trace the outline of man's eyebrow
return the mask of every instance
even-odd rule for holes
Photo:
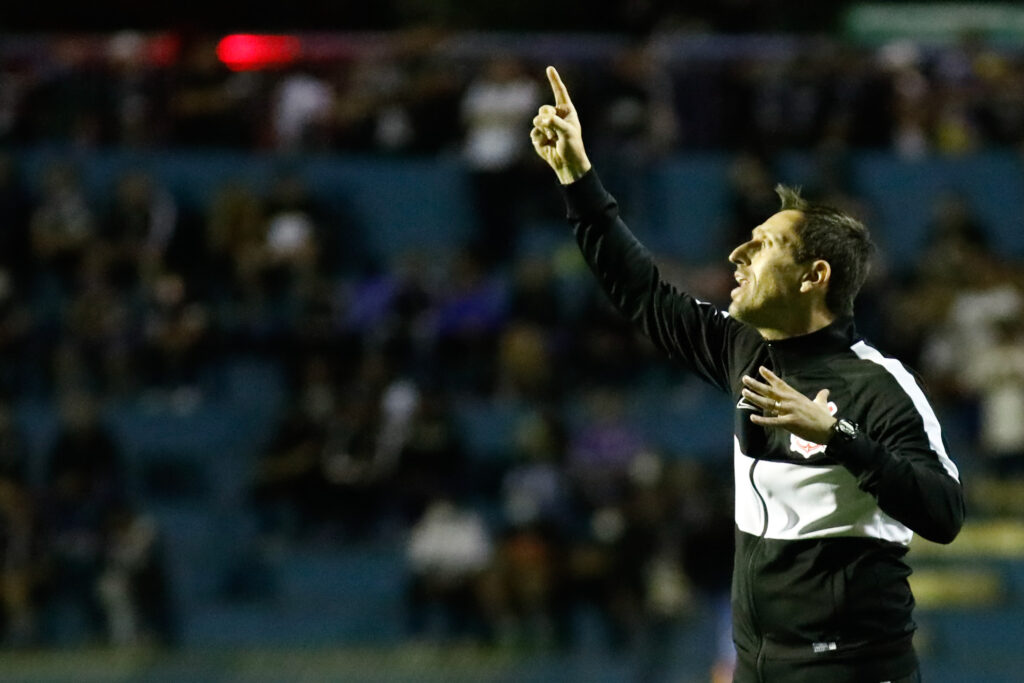
[[[787,238],[784,234],[770,231],[762,226],[758,226],[751,231],[751,234],[754,239],[769,239],[780,242],[788,242]]]

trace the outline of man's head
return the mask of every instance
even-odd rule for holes
[[[731,315],[773,336],[789,336],[811,331],[819,326],[818,321],[852,314],[854,300],[866,277],[874,246],[864,224],[834,208],[808,203],[797,190],[780,184],[776,189],[782,203],[780,211],[752,231],[751,239],[734,250],[729,258],[736,266],[736,276],[739,286],[732,291]]]

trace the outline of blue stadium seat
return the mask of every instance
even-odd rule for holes
[[[518,402],[510,400],[471,400],[467,399],[457,403],[454,410],[456,419],[460,432],[471,458],[494,461],[507,461],[511,458],[515,445],[515,433],[520,421],[527,413],[528,407]]]
[[[938,671],[947,667],[960,667],[973,670],[971,676],[960,680],[992,681],[1013,675],[1019,676],[1002,680],[1019,680],[1020,671],[1014,668],[1019,656],[1019,647],[1024,641],[1024,628],[1019,607],[1006,607],[992,610],[953,609],[921,611],[916,617],[919,627],[922,659],[934,663],[930,670]]]
[[[186,615],[184,627],[186,642],[211,646],[254,646],[259,645],[298,646],[374,644],[385,645],[400,642],[403,632],[403,602],[406,577],[404,559],[399,549],[387,546],[329,550],[308,549],[287,551],[270,561],[275,583],[273,590],[261,599],[257,595],[245,602],[206,601]]]
[[[672,457],[714,458],[731,453],[732,443],[729,435],[732,433],[733,405],[724,395],[702,382],[694,380],[667,391],[651,391],[638,393],[630,405],[630,413],[638,427],[653,446]]]

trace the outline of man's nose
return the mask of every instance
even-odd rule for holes
[[[749,242],[740,245],[735,248],[728,257],[730,262],[734,264],[747,264],[746,249],[749,244]]]

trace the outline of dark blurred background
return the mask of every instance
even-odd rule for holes
[[[156,29],[195,27],[220,30],[268,30],[301,29],[388,30],[426,23],[461,30],[596,31],[644,35],[650,31],[683,24],[704,26],[717,32],[797,30],[818,31],[834,26],[851,2],[826,1],[803,7],[798,0],[697,0],[678,4],[663,0],[566,0],[557,4],[530,0],[512,4],[498,3],[486,4],[452,0],[379,0],[375,2],[329,2],[325,0],[310,0],[300,3],[276,3],[255,8],[219,3],[149,6],[126,0],[99,0],[91,5],[66,6],[50,2],[9,6],[0,11],[3,24],[19,31],[66,29],[118,30],[123,28]]]
[[[128,2],[0,7],[0,680],[728,681],[732,523],[730,402],[661,357],[604,301],[571,240],[555,178],[529,147],[530,118],[550,97],[542,69],[557,65],[579,110],[591,159],[671,281],[706,300],[726,305],[732,278],[725,256],[778,206],[772,187],[780,180],[865,219],[883,250],[856,311],[862,333],[922,373],[968,493],[970,518],[959,540],[943,549],[918,539],[911,548],[924,679],[935,683],[1019,681],[1024,614],[1024,10],[1013,4],[953,5],[754,2],[469,3],[394,0],[371,3],[296,3],[243,12],[219,3],[155,9]]]

